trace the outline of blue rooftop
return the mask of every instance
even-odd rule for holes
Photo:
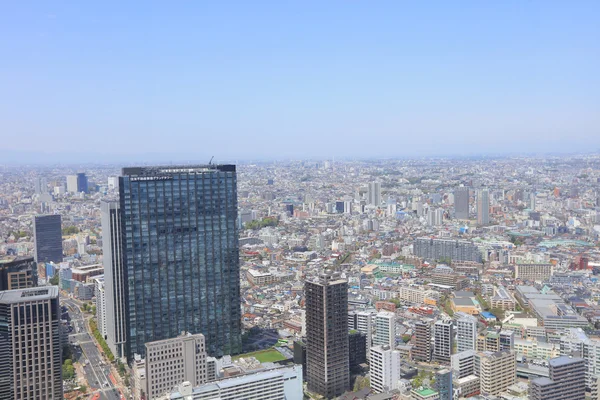
[[[481,312],[481,314],[484,318],[489,319],[496,319],[496,316],[489,312],[485,311],[483,312]]]

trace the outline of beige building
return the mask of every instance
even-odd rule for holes
[[[207,382],[207,357],[204,334],[193,334],[185,333],[175,338],[146,343],[145,373],[146,377],[146,392],[148,400],[155,399],[169,392],[184,381],[189,382],[194,386],[198,386]]]
[[[246,277],[249,283],[254,286],[259,286],[268,285],[277,282],[277,277],[269,272],[261,272],[253,269],[249,269],[246,273]]]
[[[515,278],[517,279],[533,281],[544,281],[548,279],[553,275],[554,271],[554,265],[550,264],[539,264],[532,263],[528,264],[515,264]]]
[[[476,372],[478,369],[481,386],[481,394],[496,395],[505,390],[516,382],[516,360],[515,353],[511,351],[505,351],[501,352],[486,352],[478,353]]]

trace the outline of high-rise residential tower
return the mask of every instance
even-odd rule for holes
[[[383,346],[387,345],[393,349],[395,348],[396,336],[396,331],[395,314],[391,312],[385,311],[380,311],[375,317],[375,326],[376,332],[373,338],[373,345],[375,346],[379,345]]]
[[[576,400],[585,398],[585,380],[586,364],[584,359],[563,356],[549,360],[549,378],[542,377],[532,380],[530,384],[530,398],[533,400]]]
[[[469,220],[469,187],[457,187],[454,192],[454,199],[455,219]]]
[[[145,355],[145,342],[174,338],[183,331],[205,335],[207,354],[217,357],[241,352],[241,324],[238,233],[236,224],[237,212],[237,179],[235,165],[206,165],[139,167],[124,168],[119,179],[120,207],[122,222],[122,243],[125,286],[126,321],[128,325],[128,359],[132,359],[134,353]]]
[[[456,320],[457,338],[457,352],[461,352],[469,350],[475,350],[476,348],[478,331],[477,330],[477,319],[474,317],[469,315],[465,315]]]
[[[382,346],[372,346],[370,354],[370,366],[371,388],[377,393],[381,393],[393,390],[398,388],[398,382],[401,377],[401,353],[386,345]]]
[[[341,278],[340,274],[327,270],[316,279],[305,283],[306,326],[307,376],[308,390],[319,394],[327,398],[337,397],[349,389],[348,323],[347,319],[348,289],[347,281]]]
[[[490,221],[489,218],[489,209],[490,205],[489,198],[489,191],[486,189],[482,189],[477,192],[477,224],[481,226],[488,225]]]
[[[123,265],[122,254],[121,216],[119,203],[115,201],[101,201],[101,218],[104,276],[105,298],[106,342],[116,356],[120,358],[126,357],[125,345],[127,337],[125,318],[126,313],[125,292],[125,273]]]
[[[47,263],[51,262],[58,263],[62,262],[63,258],[62,243],[62,239],[61,216],[57,214],[53,215],[39,215],[34,217],[34,235],[35,257],[36,263]]]
[[[435,372],[435,378],[436,376],[435,385],[439,395],[439,400],[453,400],[454,398],[452,378],[452,371],[449,369],[443,369]]]
[[[453,347],[454,335],[453,323],[450,321],[437,321],[434,326],[434,342],[433,359],[441,363],[450,364]]]
[[[413,359],[417,361],[427,362],[431,362],[431,350],[432,328],[430,323],[426,321],[418,321],[415,325],[415,342],[412,353]]]
[[[60,330],[60,312],[58,288],[54,286],[41,288],[21,289],[0,292],[0,399],[28,400],[49,399],[63,399],[62,372],[62,358]]]
[[[0,291],[29,288],[37,286],[38,282],[37,271],[37,267],[33,257],[5,256],[0,258]]]
[[[381,183],[376,181],[374,181],[369,183],[368,190],[368,201],[370,205],[379,206],[381,205]]]

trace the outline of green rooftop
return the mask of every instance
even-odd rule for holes
[[[413,390],[414,392],[423,397],[430,396],[437,393],[435,390],[428,388],[424,388],[420,390]]]

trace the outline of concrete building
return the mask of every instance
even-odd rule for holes
[[[460,352],[452,355],[451,360],[451,367],[454,372],[454,378],[463,378],[467,376],[475,374],[477,352],[474,350],[468,350],[466,351]]]
[[[176,386],[184,382],[190,382],[194,387],[199,386],[207,382],[207,357],[204,334],[196,334],[185,333],[175,338],[145,343],[146,349],[145,367],[146,377],[146,392],[148,400],[154,400],[169,392]]]
[[[516,302],[512,295],[508,291],[504,286],[498,286],[495,291],[495,295],[491,298],[490,302],[492,308],[496,308],[501,309],[505,311],[514,311],[516,306]]]
[[[369,183],[368,190],[368,203],[375,206],[379,207],[381,204],[381,183],[379,182],[374,181]]]
[[[253,269],[249,269],[246,273],[246,277],[248,281],[251,285],[258,286],[270,285],[271,284],[277,282],[277,277],[269,272],[263,272]]]
[[[125,344],[127,339],[126,322],[125,284],[122,247],[121,224],[121,216],[119,203],[114,201],[102,201],[100,206],[101,210],[102,241],[105,291],[107,344],[115,356],[119,358],[127,357]]]
[[[505,390],[516,382],[516,360],[515,353],[510,351],[503,352],[486,352],[478,353],[476,360],[475,372],[479,376],[481,384],[481,393],[488,395],[497,395]]]
[[[549,360],[549,378],[544,377],[535,379],[530,383],[530,400],[580,400],[586,398],[585,383],[585,373],[586,369],[585,362],[582,358],[574,358],[563,356]]]
[[[437,321],[434,326],[434,338],[433,359],[440,363],[449,365],[450,363],[453,349],[454,335],[453,323],[450,321]]]
[[[73,193],[77,193],[78,192],[78,188],[77,175],[68,175],[66,178],[66,182],[67,192]]]
[[[443,369],[435,372],[435,383],[436,389],[439,395],[439,400],[453,400],[454,398],[453,386],[452,371],[449,369]]]
[[[104,280],[104,276],[99,276],[94,279],[95,289],[95,296],[97,324],[98,329],[104,339],[106,339],[107,335],[106,314],[106,301]]]
[[[459,187],[454,190],[454,211],[455,209],[454,218],[462,220],[469,220],[469,187]]]
[[[63,399],[62,370],[62,346],[61,342],[59,292],[56,286],[49,287],[11,290],[0,292],[0,398],[18,400]]]
[[[457,338],[457,352],[461,352],[469,350],[476,350],[477,333],[478,335],[477,326],[477,320],[474,316],[466,315],[456,320]]]
[[[515,266],[515,279],[519,279],[525,281],[536,281],[543,282],[548,280],[554,273],[554,265],[552,264],[521,263],[517,263]]]
[[[489,216],[490,203],[489,198],[489,191],[486,189],[482,189],[477,192],[477,225],[482,226],[488,225],[490,221]]]
[[[63,261],[61,217],[58,213],[54,215],[39,215],[34,217],[33,225],[34,236],[35,258],[35,263],[46,263],[53,262],[57,264]]]
[[[417,361],[427,362],[431,362],[432,344],[431,346],[432,332],[432,327],[430,323],[425,321],[417,321],[415,325],[415,341],[414,346],[412,350],[413,359]]]
[[[371,389],[377,393],[382,393],[397,389],[398,389],[398,382],[401,378],[401,355],[399,351],[395,351],[387,345],[379,346],[380,345],[371,347],[370,356],[370,371]]]
[[[356,368],[361,364],[367,362],[367,340],[366,335],[362,333],[355,330],[351,330],[348,335],[349,349],[349,365],[350,369]]]
[[[0,258],[0,291],[31,288],[37,286],[38,282],[37,267],[33,257],[4,256]]]
[[[391,312],[383,311],[377,313],[375,317],[375,329],[376,333],[373,337],[373,345],[376,346],[382,345],[381,346],[387,345],[394,349],[396,342],[396,329],[395,314]]]
[[[428,260],[440,260],[467,261],[482,262],[482,256],[478,247],[469,241],[446,239],[436,239],[425,237],[416,239],[414,245],[414,254],[418,257]]]
[[[287,367],[270,367],[254,373],[245,374],[195,387],[189,382],[184,382],[168,395],[159,400],[244,400],[248,399],[259,400],[303,400],[302,367],[298,365]]]
[[[340,274],[327,270],[316,279],[306,281],[305,286],[307,366],[307,376],[308,390],[329,398],[339,396],[349,389],[348,324],[347,312],[348,302],[348,285],[346,280],[340,278]]]

